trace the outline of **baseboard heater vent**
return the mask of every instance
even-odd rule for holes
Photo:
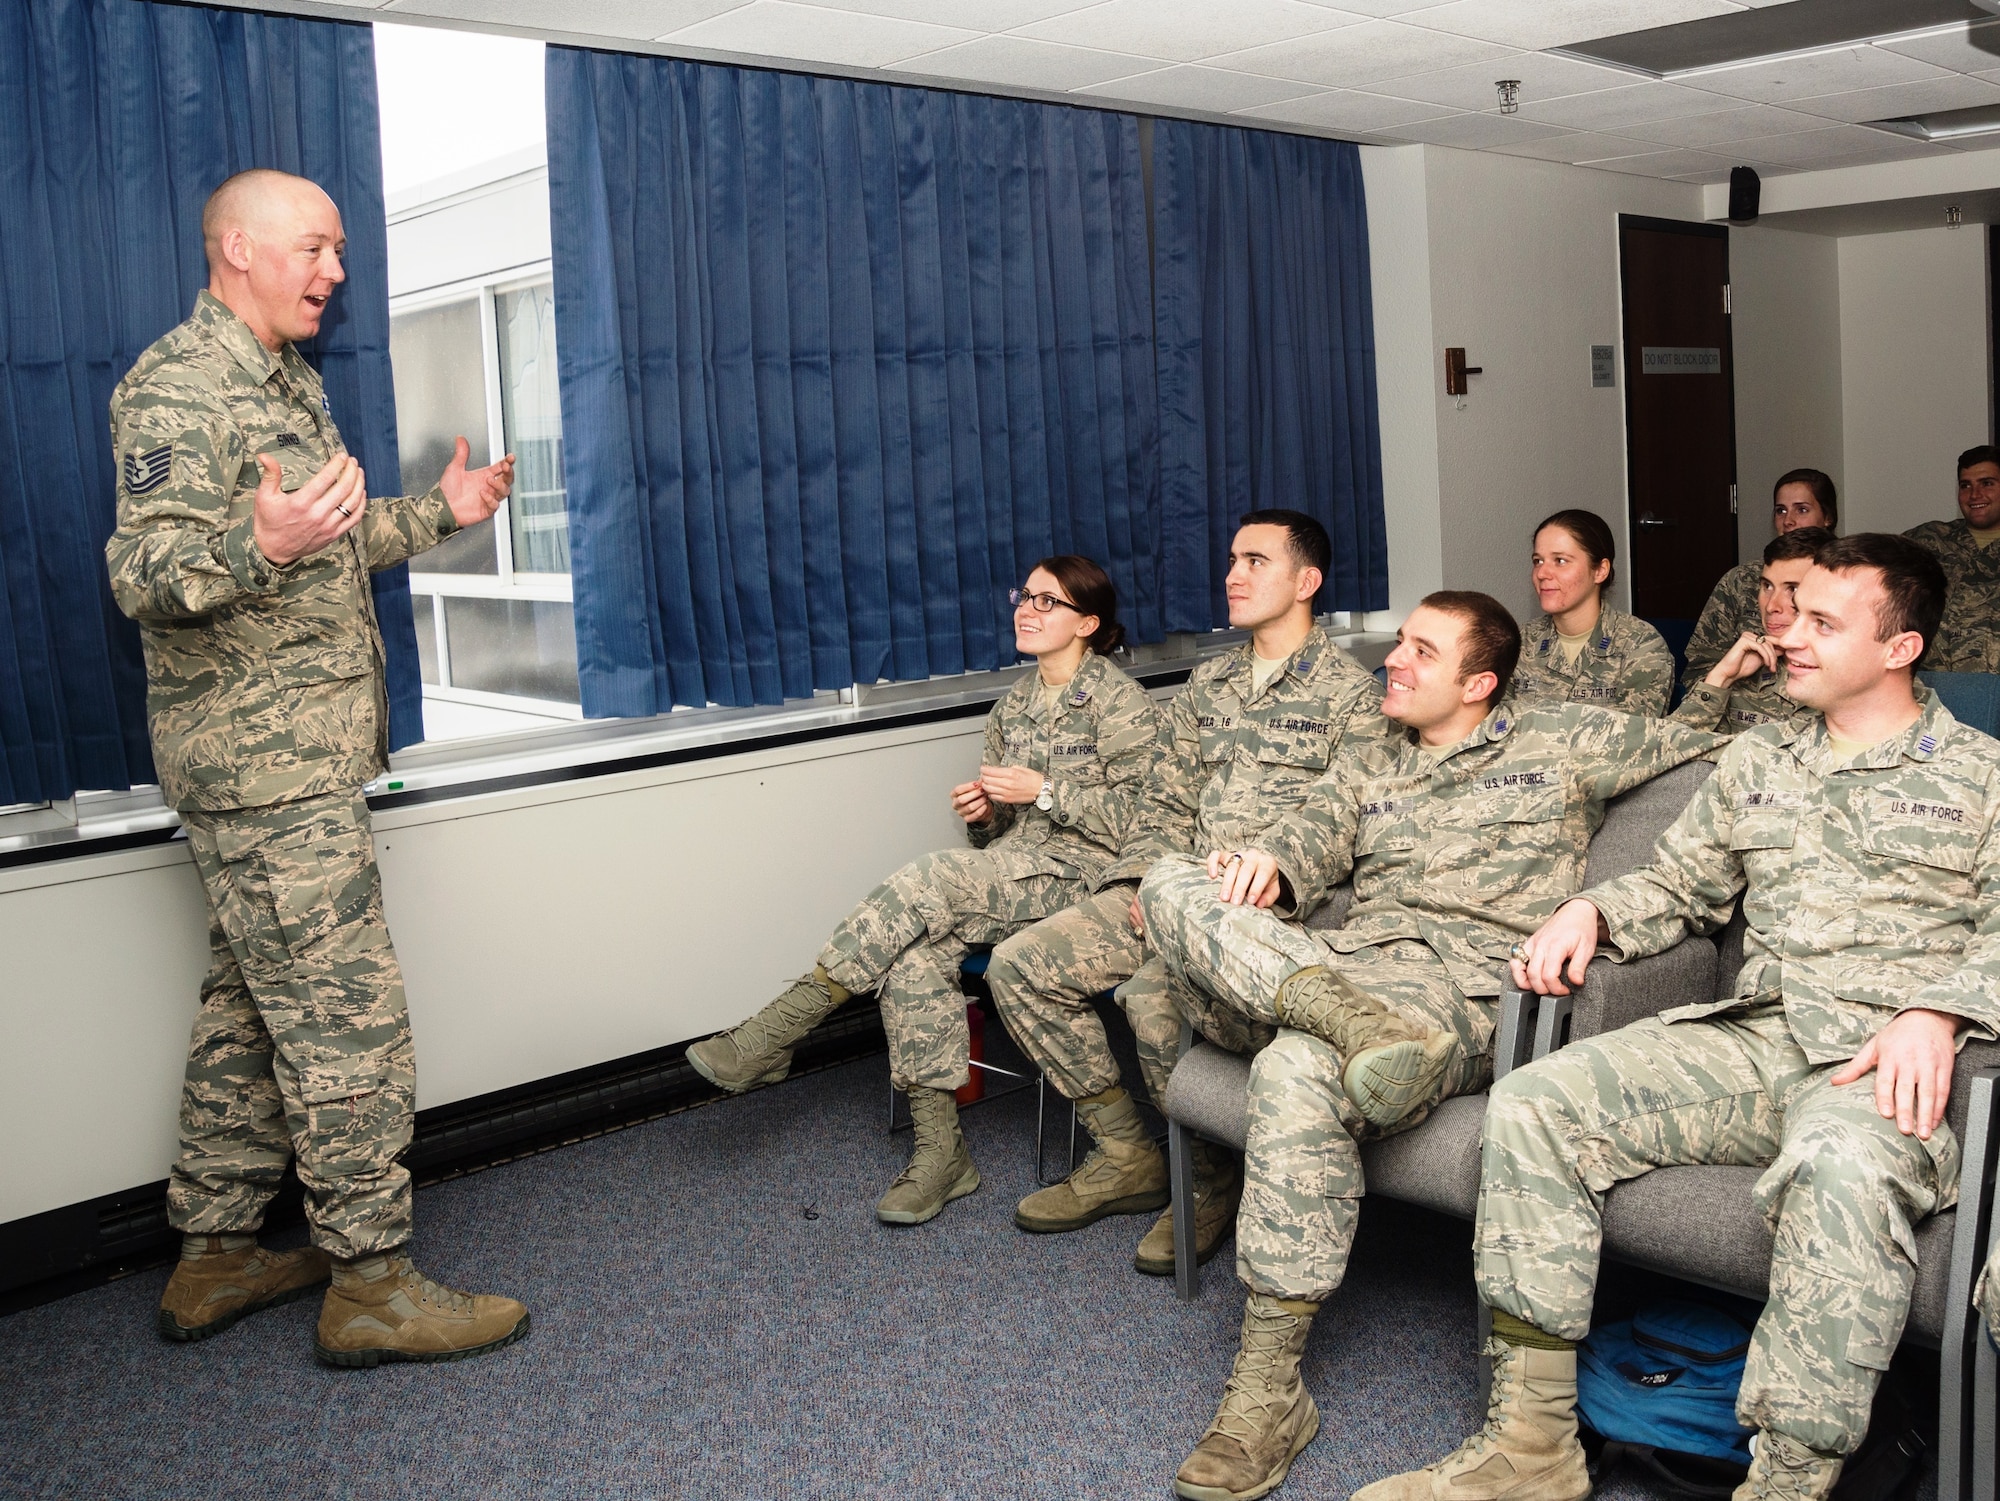
[[[405,1163],[422,1187],[724,1098],[686,1062],[683,1043],[420,1112]],[[167,1224],[164,1180],[0,1224],[0,1316],[164,1263],[178,1252],[178,1239]],[[837,1011],[804,1039],[795,1051],[794,1076],[885,1051],[886,1043],[878,1009],[873,1002],[856,1002]],[[289,1173],[265,1220],[270,1230],[302,1222],[302,1192]]]

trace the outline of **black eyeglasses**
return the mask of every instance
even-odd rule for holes
[[[1008,590],[1009,604],[1017,608],[1025,602],[1031,605],[1036,612],[1043,614],[1052,613],[1058,606],[1080,612],[1079,606],[1050,593],[1033,593],[1019,587]]]

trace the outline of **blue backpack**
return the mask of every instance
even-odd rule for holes
[[[1749,1328],[1726,1311],[1694,1303],[1668,1300],[1646,1307],[1633,1319],[1595,1329],[1578,1347],[1578,1410],[1585,1425],[1605,1439],[1624,1446],[1665,1451],[1748,1466],[1751,1431],[1737,1424],[1735,1406],[1750,1338]]]

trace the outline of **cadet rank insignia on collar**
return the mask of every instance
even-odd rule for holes
[[[331,413],[330,402],[323,389],[319,398],[320,404],[324,413],[330,417]]]
[[[150,492],[166,482],[171,473],[172,445],[166,444],[142,453],[127,453],[122,462],[122,475],[128,494],[136,496]]]
[[[1492,721],[1491,737],[1496,739],[1505,735],[1509,727],[1509,721],[1504,715]]]
[[[1294,669],[1297,674],[1302,677],[1306,675],[1311,671],[1313,664],[1313,659],[1309,657],[1301,657],[1294,663]]]
[[[1927,758],[1935,752],[1938,742],[1934,735],[1927,733],[1919,739],[1915,748],[1915,754],[1921,758]]]
[[[1087,703],[1090,695],[1087,689],[1080,687],[1073,692],[1069,700],[1072,707],[1081,706]]]

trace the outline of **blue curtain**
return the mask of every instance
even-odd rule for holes
[[[1135,117],[968,95],[551,47],[547,54],[550,203],[580,676],[586,714],[647,715],[678,705],[772,703],[825,687],[990,668],[1016,660],[1004,593],[1041,554],[1078,551],[1106,564],[1137,639],[1160,637],[1155,398],[1142,166]]]
[[[1333,541],[1333,567],[1318,601],[1321,609],[1356,610],[1386,608],[1388,595],[1367,226],[1358,147],[1277,133],[1161,119],[1154,126],[1155,317],[1160,413],[1161,510],[1164,529],[1164,616],[1167,629],[1198,631],[1227,623],[1223,583],[1235,520],[1250,509],[1280,506],[1306,511],[1324,523]]]
[[[0,293],[0,803],[62,798],[79,788],[121,788],[153,777],[145,727],[143,672],[135,629],[115,611],[101,549],[116,522],[107,404],[117,382],[145,347],[186,316],[206,278],[198,218],[207,193],[228,174],[254,166],[276,167],[317,180],[341,207],[348,236],[348,278],[307,356],[323,374],[334,416],[378,495],[400,488],[388,344],[387,261],[371,29],[365,26],[121,0],[8,0],[0,15]],[[421,689],[407,580],[402,569],[375,575],[376,599],[389,659],[392,745],[421,739]]]

